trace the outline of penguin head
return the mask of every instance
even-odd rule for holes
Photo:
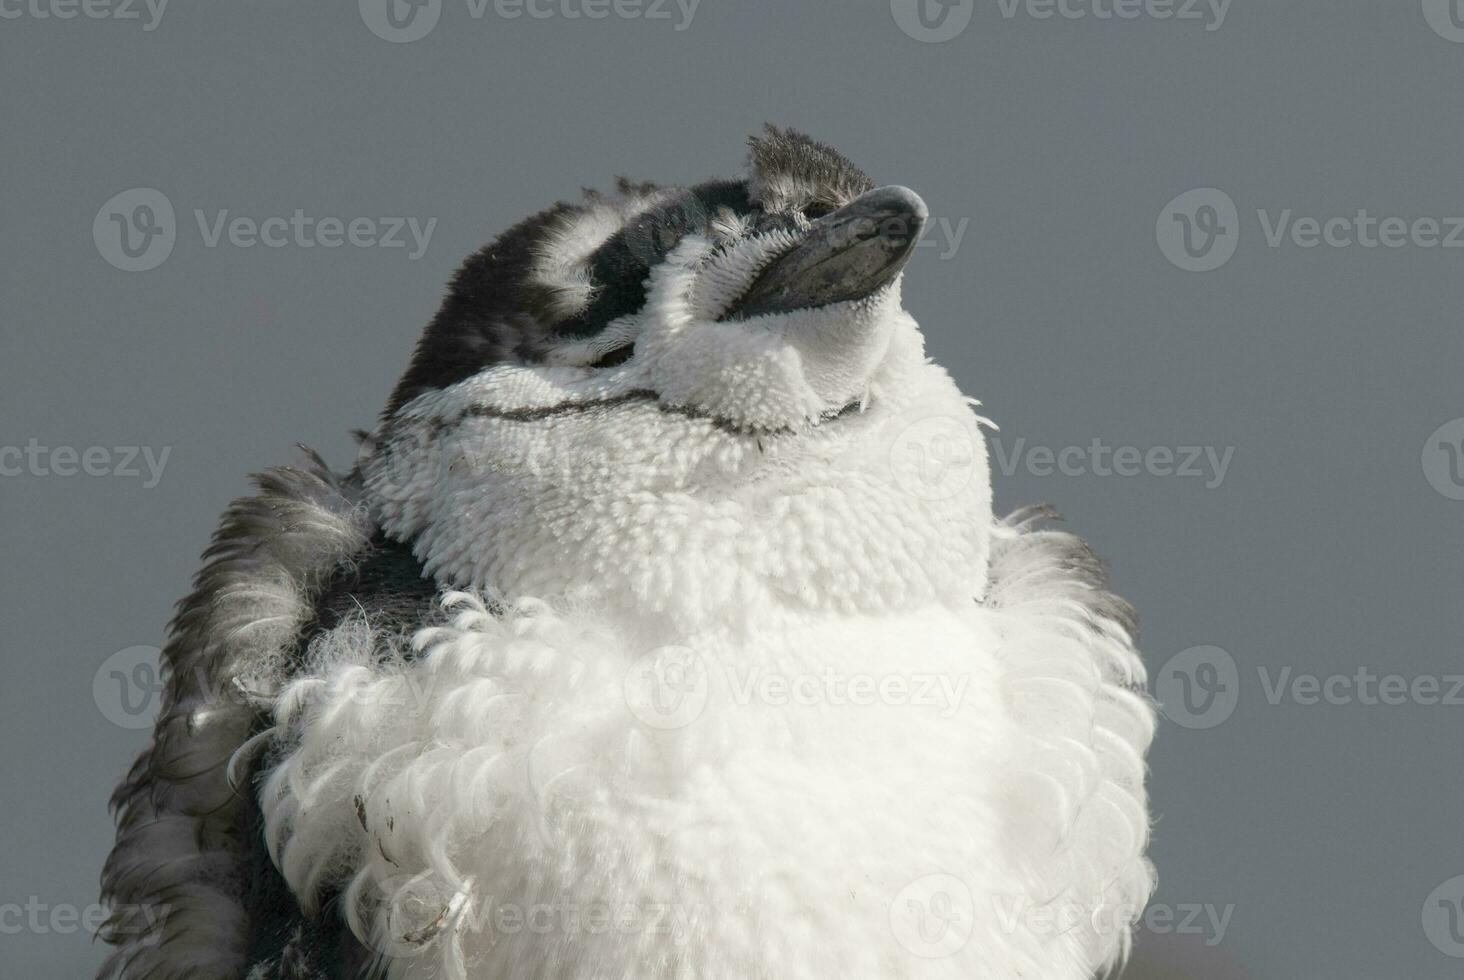
[[[813,427],[865,398],[871,373],[884,354],[900,304],[899,277],[928,216],[922,199],[903,186],[878,187],[840,153],[799,133],[770,127],[752,139],[747,177],[678,188],[621,180],[612,193],[587,192],[583,201],[559,204],[522,222],[466,260],[387,406],[387,420],[416,398],[497,368],[561,369],[617,377],[669,405],[750,430]]]
[[[988,465],[974,415],[947,373],[926,359],[920,329],[900,305],[901,272],[927,219],[921,198],[903,187],[878,187],[839,153],[798,133],[770,128],[752,140],[748,176],[676,188],[627,182],[529,217],[467,260],[425,334],[376,431],[365,441],[361,468],[373,512],[388,535],[410,543],[429,575],[460,586],[536,596],[580,590],[629,595],[636,610],[673,608],[693,621],[715,607],[715,597],[789,596],[806,605],[864,609],[931,596],[979,594],[990,515]]]

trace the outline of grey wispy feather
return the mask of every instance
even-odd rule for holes
[[[227,777],[230,758],[250,736],[257,718],[255,695],[267,695],[282,658],[313,611],[313,596],[341,564],[363,550],[370,538],[370,523],[358,503],[359,488],[333,474],[313,453],[304,468],[280,467],[257,477],[258,494],[235,501],[227,510],[191,592],[179,605],[163,655],[166,691],[152,746],[142,754],[112,798],[119,828],[117,843],[102,873],[102,898],[114,909],[103,936],[119,946],[104,966],[101,977],[194,980],[240,976],[246,966],[248,936],[243,901],[247,870],[241,867],[240,810],[251,805],[248,792],[237,793]]]

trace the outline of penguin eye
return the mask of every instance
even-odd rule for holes
[[[632,356],[634,348],[632,343],[608,351],[589,366],[593,368],[606,368],[616,366],[625,362]]]
[[[833,212],[836,209],[831,205],[821,202],[813,202],[801,209],[803,213],[809,220],[816,220]]]

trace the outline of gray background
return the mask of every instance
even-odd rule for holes
[[[0,684],[4,846],[0,848],[0,905],[89,906],[112,833],[104,799],[147,735],[111,724],[92,695],[93,673],[115,650],[157,643],[222,508],[255,470],[289,460],[299,440],[343,467],[353,460],[348,429],[371,424],[458,260],[524,213],[620,173],[680,182],[738,170],[745,137],[766,119],[805,129],[843,149],[878,179],[916,187],[937,215],[971,222],[954,256],[922,248],[908,271],[906,297],[938,357],[1003,427],[1002,444],[1235,447],[1223,483],[1173,476],[997,475],[999,507],[1048,500],[1111,561],[1116,587],[1140,607],[1150,673],[1193,645],[1223,646],[1239,667],[1233,716],[1210,729],[1163,723],[1151,757],[1159,909],[1234,905],[1226,933],[1141,929],[1130,978],[1445,978],[1462,970],[1424,935],[1424,899],[1464,866],[1458,737],[1464,706],[1268,703],[1257,673],[1448,675],[1460,671],[1462,503],[1433,489],[1420,459],[1430,432],[1460,414],[1462,250],[1268,247],[1255,214],[1460,216],[1464,47],[1434,33],[1415,0],[1234,0],[1219,31],[1193,20],[1039,19],[978,0],[969,27],[947,43],[918,43],[897,27],[887,0],[773,5],[704,0],[684,32],[671,20],[470,17],[464,0],[445,0],[437,29],[414,44],[386,43],[367,30],[354,4],[251,3],[170,6],[153,32],[135,20],[0,19],[0,207],[5,356],[0,361],[0,445],[172,448],[161,480],[26,473],[0,478],[4,624]],[[192,209],[254,215],[438,217],[426,256],[411,262],[404,249],[204,246]],[[1206,185],[1226,190],[1240,209],[1239,250],[1221,269],[1194,274],[1174,267],[1156,245],[1155,219],[1176,194]],[[102,260],[90,229],[104,201],[133,186],[161,189],[178,211],[178,243],[160,268],[128,274]],[[0,936],[0,975],[43,978],[84,976],[103,954],[84,932],[26,928]]]

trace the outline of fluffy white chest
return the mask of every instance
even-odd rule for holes
[[[458,595],[451,626],[419,635],[423,657],[385,672],[349,663],[350,627],[334,638],[348,662],[299,687],[301,741],[264,796],[282,795],[269,820],[289,830],[285,873],[302,882],[344,867],[355,872],[347,903],[378,947],[393,954],[392,977],[1017,977],[1028,963],[1045,963],[1043,977],[1085,977],[1088,966],[1075,938],[1024,922],[1022,911],[1051,900],[1048,880],[1031,862],[1034,833],[1011,803],[1027,790],[1030,737],[1012,711],[1002,648],[1011,628],[988,610],[931,606],[898,616],[786,619],[752,635],[714,629],[646,650],[635,636],[588,615],[559,615],[535,603],[500,619],[468,595]]]

